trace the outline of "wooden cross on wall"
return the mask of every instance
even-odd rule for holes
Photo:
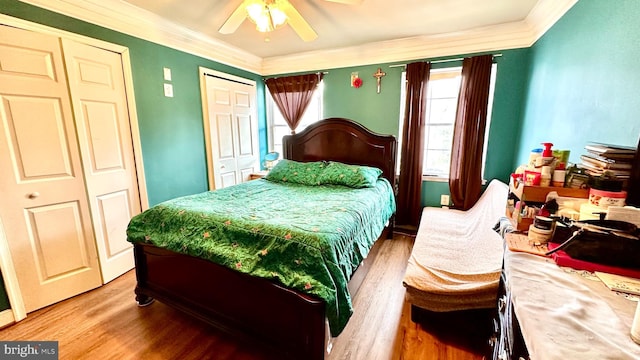
[[[377,81],[377,93],[379,94],[381,90],[381,78],[386,75],[386,73],[381,71],[381,68],[378,68],[376,72],[376,73],[373,74],[373,77],[375,77]]]

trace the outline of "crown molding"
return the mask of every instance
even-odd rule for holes
[[[269,75],[336,68],[434,58],[484,52],[505,50],[530,47],[570,9],[579,0],[539,0],[527,17],[521,21],[491,26],[458,32],[436,35],[414,37],[367,44],[323,51],[316,51],[276,57],[263,58],[262,75]]]
[[[570,9],[579,1],[577,0],[539,0],[537,3],[528,15],[525,20],[533,30],[535,37],[530,45],[532,45],[566,13]]]
[[[22,2],[75,18],[152,42],[248,71],[259,74],[261,70],[262,58],[218,40],[170,22],[155,14],[122,1],[104,0],[20,0]]]
[[[529,26],[523,22],[518,22],[461,32],[430,36],[422,36],[372,43],[359,46],[301,53],[286,56],[265,58],[263,62],[262,72],[266,75],[356,66],[360,65],[399,62],[481,52],[494,51],[526,47],[530,45],[533,34]]]
[[[19,0],[26,3],[53,11],[149,41],[261,75],[269,75],[383,63],[397,62],[528,47],[532,45],[579,0],[540,0],[524,20],[510,23],[439,35],[429,35],[371,43],[358,46],[308,52],[282,56],[262,58],[223,42],[174,24],[152,13],[122,1],[88,0]]]

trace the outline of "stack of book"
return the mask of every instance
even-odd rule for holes
[[[587,154],[581,155],[581,163],[579,167],[584,168],[588,174],[595,177],[599,177],[606,171],[614,175],[621,180],[628,180],[632,169],[632,162],[635,156],[636,148],[632,147],[607,144],[597,143],[591,143],[585,146]]]

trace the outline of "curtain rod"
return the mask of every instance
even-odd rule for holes
[[[447,59],[430,61],[430,63],[434,64],[437,63],[442,63],[453,62],[462,61],[465,59],[463,58],[455,58],[453,59]],[[396,64],[392,65],[389,65],[390,68],[397,67],[404,67],[408,64]],[[494,54],[493,56],[494,60],[496,57],[500,57],[503,55],[500,53],[498,54]]]
[[[324,76],[325,75],[329,73],[328,71],[317,71],[319,72],[314,72],[302,74],[297,74],[299,75],[316,74],[320,74],[321,72]],[[268,76],[266,77],[262,77],[263,80],[265,80],[269,78],[274,78],[281,77],[283,76]],[[293,76],[295,76],[294,74]]]

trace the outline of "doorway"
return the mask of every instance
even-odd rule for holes
[[[259,170],[260,166],[259,153],[256,87],[255,81],[222,73],[201,67],[200,72],[201,90],[202,98],[209,184],[209,190],[222,188],[240,183],[251,179],[251,174]]]

